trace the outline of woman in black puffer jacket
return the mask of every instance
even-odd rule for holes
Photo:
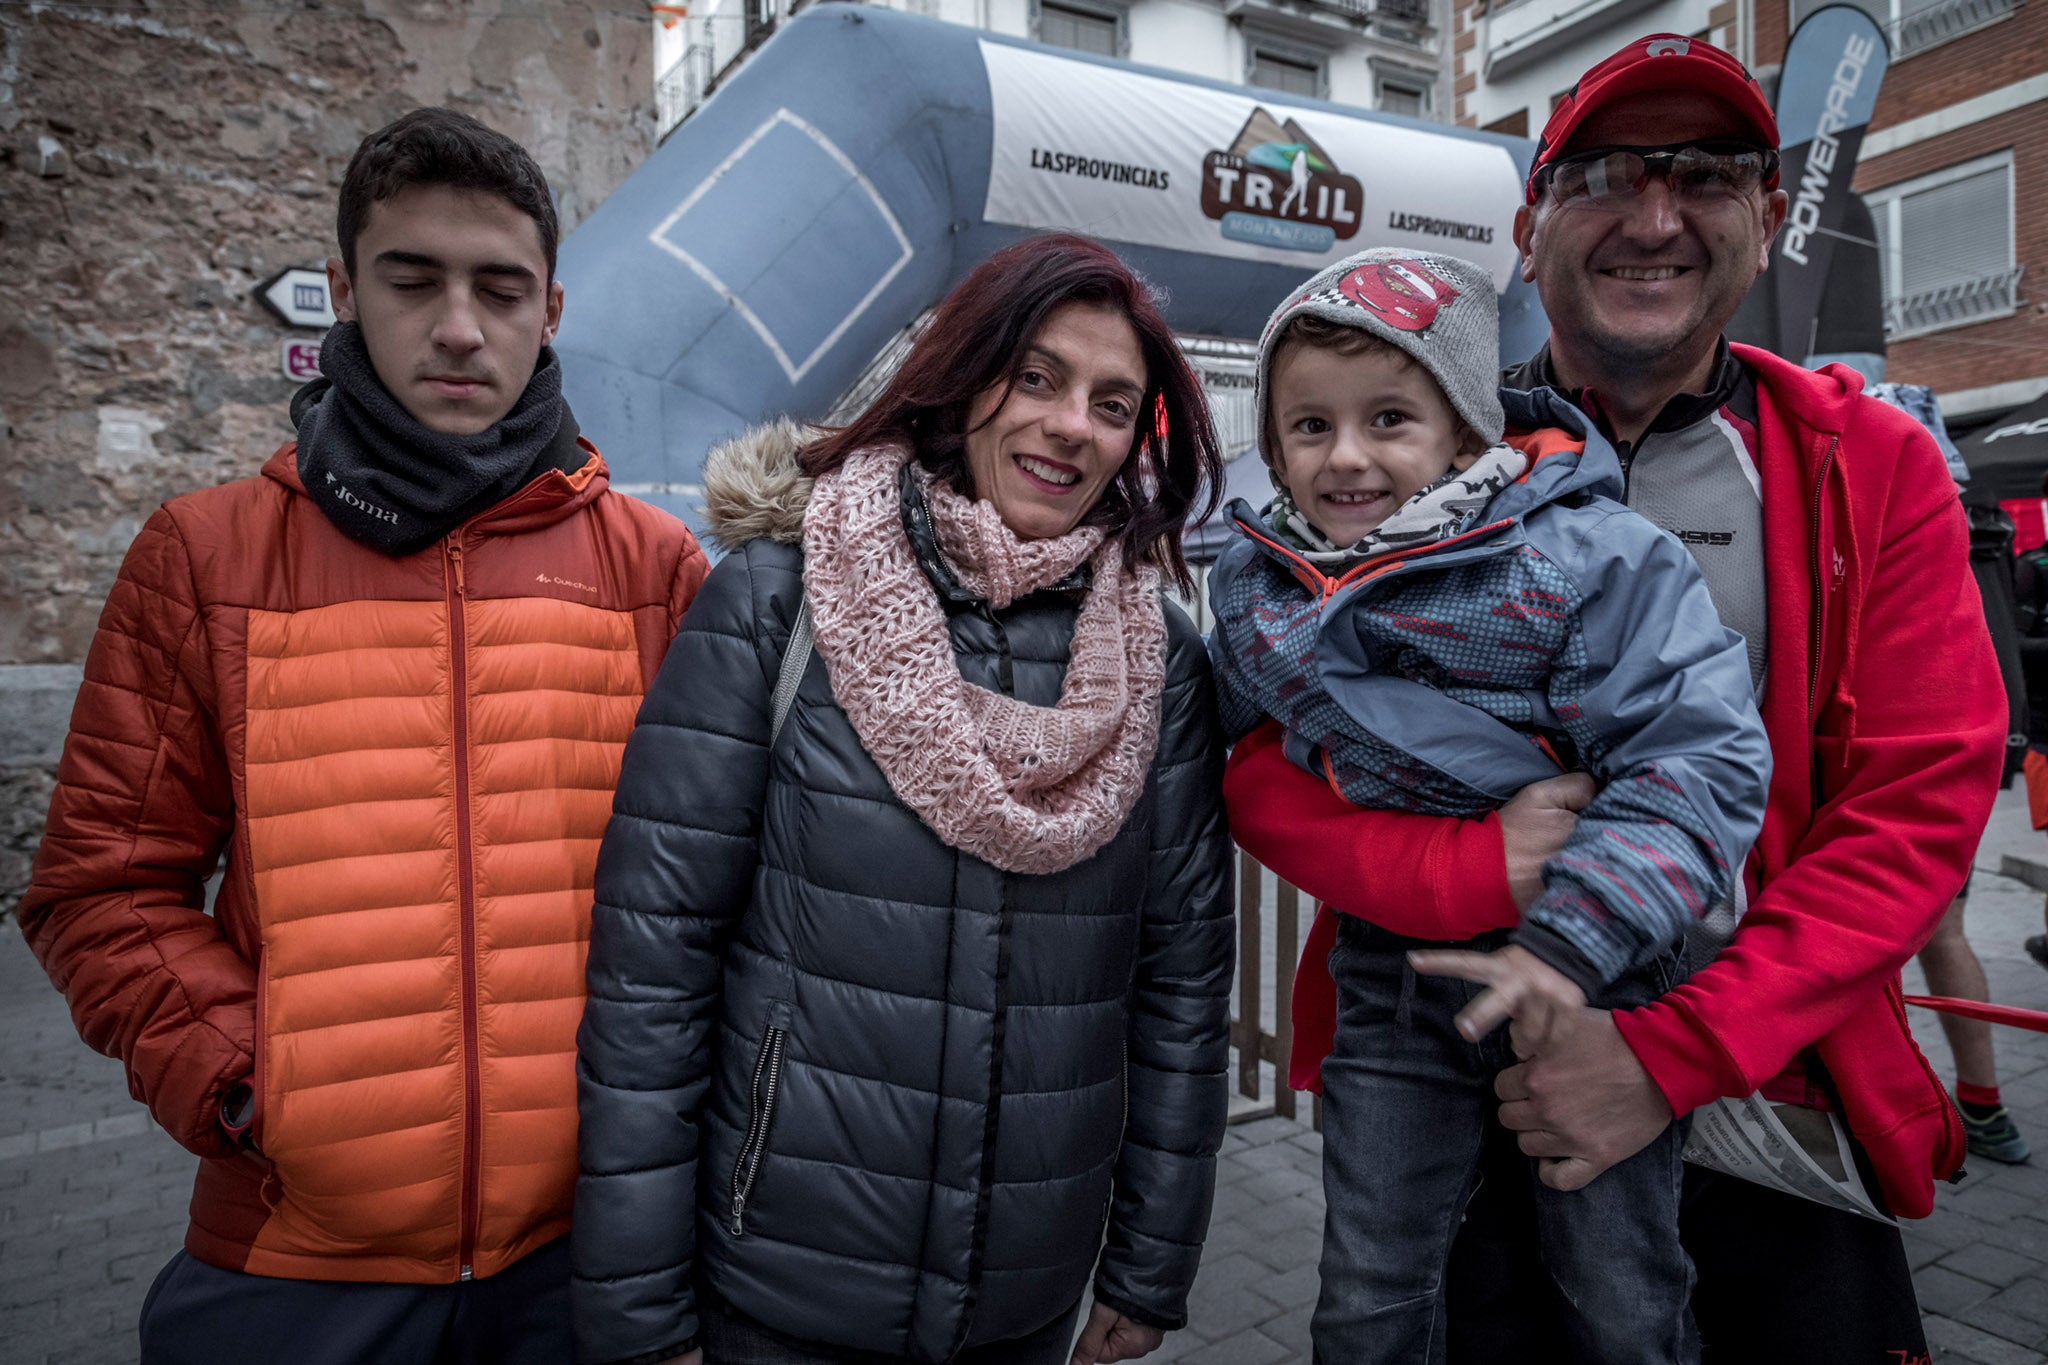
[[[1105,248],[1063,235],[1023,241],[980,267],[949,296],[891,384],[854,425],[829,435],[771,427],[716,453],[705,471],[714,533],[728,549],[686,616],[632,735],[599,864],[578,1072],[582,1123],[572,1246],[578,1346],[586,1365],[674,1360],[1063,1362],[1090,1279],[1096,1302],[1077,1354],[1090,1361],[1141,1356],[1182,1322],[1208,1219],[1226,1104],[1227,1003],[1233,943],[1219,737],[1202,641],[1160,591],[1161,572],[1186,582],[1179,531],[1198,502],[1213,503],[1219,464],[1197,384],[1139,281]],[[802,679],[778,717],[778,681]]]

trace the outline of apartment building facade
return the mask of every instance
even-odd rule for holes
[[[1891,55],[1854,181],[1873,213],[1883,281],[1888,378],[1933,386],[1953,430],[1983,425],[2048,391],[2048,165],[2048,8],[2038,0],[1858,0],[1885,32]],[[1704,37],[1739,54],[1772,92],[1791,36],[1799,22],[1827,0],[1455,0],[1450,21],[1452,119],[1462,125],[1533,136],[1580,73],[1634,34],[1663,31]]]
[[[872,0],[886,6],[1001,34],[1228,82],[1430,120],[1448,121],[1448,51],[1443,37],[1451,0]],[[664,133],[681,123],[789,17],[814,3],[846,0],[707,0],[688,6],[655,6],[657,98]]]

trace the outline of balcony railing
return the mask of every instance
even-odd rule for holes
[[[1430,0],[1379,0],[1374,6],[1375,17],[1385,23],[1408,29],[1426,29],[1432,26],[1432,8]]]
[[[660,136],[664,136],[708,99],[716,81],[719,58],[717,36],[708,23],[700,23],[699,34],[659,78],[656,89]],[[730,54],[732,45],[729,40],[726,45]]]
[[[1235,1016],[1230,1029],[1236,1053],[1237,1097],[1233,1102],[1233,1120],[1276,1114],[1289,1120],[1297,1116],[1297,1093],[1288,1086],[1289,1056],[1292,1044],[1290,1003],[1302,932],[1303,897],[1296,887],[1273,876],[1248,854],[1240,851],[1238,909],[1239,945]],[[1312,1108],[1312,1125],[1321,1129],[1320,1100]],[[1270,1084],[1261,1072],[1270,1066]],[[1273,889],[1269,915],[1267,888]]]
[[[2021,266],[1887,300],[1885,320],[1887,338],[1897,340],[2014,313],[2019,303],[2018,283],[2024,270]]]
[[[1991,21],[2017,8],[2019,0],[1940,0],[1936,4],[1906,15],[1897,25],[1894,46],[1898,59],[1945,41]]]

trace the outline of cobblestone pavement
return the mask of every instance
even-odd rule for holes
[[[127,1093],[119,1066],[86,1050],[11,922],[0,926],[0,1034],[7,1046],[0,1072],[0,1359],[25,1365],[114,1365],[135,1360],[134,1322],[152,1277],[179,1244],[194,1161],[149,1123]],[[2048,1365],[2048,1036],[1998,1030],[2001,1079],[2008,1106],[2042,1153],[2034,1165],[2006,1167],[1975,1161],[1961,1184],[1941,1189],[1934,1216],[1908,1227],[1907,1243],[1937,1360],[1945,1365]],[[1215,1215],[1187,1331],[1171,1334],[1153,1361],[1208,1365],[1274,1365],[1306,1359],[1322,1213],[1319,1135],[1292,1121],[1270,1117],[1231,1128],[1222,1155]],[[2048,974],[2026,957],[2020,940],[2042,930],[2042,893],[1996,873],[2006,855],[2034,856],[2048,866],[2048,840],[2027,828],[2023,797],[2004,794],[1979,856],[1968,927],[1999,1001],[2048,1009]],[[1914,1019],[1929,1057],[1947,1075],[1948,1052],[1932,1017]],[[1921,989],[1916,970],[1908,972],[1908,990]]]

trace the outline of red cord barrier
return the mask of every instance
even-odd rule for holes
[[[1993,1023],[2007,1025],[2035,1032],[2048,1033],[2048,1011],[2042,1011],[1956,998],[1907,995],[1902,998],[1906,1004]]]

